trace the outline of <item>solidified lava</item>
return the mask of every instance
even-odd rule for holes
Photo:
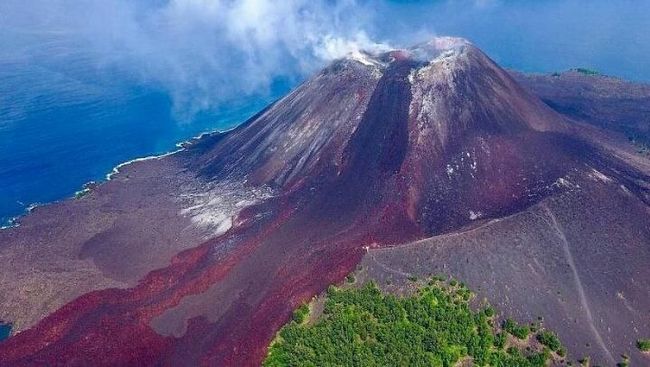
[[[517,213],[563,190],[559,180],[572,172],[595,169],[624,183],[633,196],[647,197],[646,175],[576,134],[565,119],[523,88],[478,49],[461,39],[439,38],[413,48],[379,55],[365,55],[339,60],[232,132],[207,136],[186,146],[185,150],[159,160],[171,163],[194,181],[214,187],[237,187],[232,193],[264,188],[273,194],[253,202],[237,214],[229,231],[176,254],[168,265],[151,271],[122,288],[98,288],[69,301],[32,327],[0,344],[0,365],[22,366],[45,365],[97,366],[132,365],[201,365],[232,366],[259,365],[266,353],[267,345],[298,304],[323,291],[328,285],[342,280],[361,260],[367,248],[389,247],[471,227],[476,219],[494,219]],[[139,238],[130,237],[124,245],[136,252]],[[75,214],[70,215],[78,226],[83,226],[88,217]],[[86,258],[99,256],[86,248]],[[135,190],[127,182],[121,190]]]

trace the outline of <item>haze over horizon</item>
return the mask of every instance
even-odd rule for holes
[[[650,30],[650,21],[645,15],[650,8],[649,1],[622,1],[615,4],[605,1],[533,1],[511,2],[498,0],[428,1],[366,0],[320,1],[292,0],[278,3],[266,0],[224,1],[181,0],[132,2],[121,0],[96,1],[38,0],[28,3],[16,0],[6,0],[0,7],[0,30],[6,35],[0,42],[0,61],[8,74],[16,63],[34,62],[53,72],[74,73],[67,62],[83,60],[89,65],[91,75],[115,75],[164,90],[172,96],[176,113],[188,120],[194,114],[245,95],[271,94],[273,83],[282,80],[294,85],[334,58],[338,58],[355,49],[405,47],[437,35],[461,36],[473,42],[503,66],[526,71],[545,72],[560,71],[575,67],[588,67],[610,75],[641,81],[650,79],[643,55],[650,53],[650,41],[640,29]]]

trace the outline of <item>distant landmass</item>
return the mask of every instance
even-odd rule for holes
[[[538,319],[562,341],[562,357],[555,348],[553,357],[575,362],[587,355],[594,364],[614,365],[624,353],[633,365],[650,364],[649,356],[636,345],[650,334],[650,158],[647,153],[650,87],[579,70],[549,75],[532,75],[506,71],[464,38],[440,37],[413,47],[378,53],[358,52],[332,63],[296,89],[231,131],[209,134],[183,144],[181,151],[120,166],[107,182],[89,187],[80,197],[37,208],[11,228],[0,231],[0,294],[0,320],[12,325],[12,336],[0,344],[0,366],[91,365],[260,366],[276,333],[291,319],[294,311],[351,274],[399,294],[405,284],[444,273],[458,279],[499,310],[499,316],[523,323]]]

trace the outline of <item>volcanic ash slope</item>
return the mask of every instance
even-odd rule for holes
[[[633,353],[633,359],[647,358],[630,350],[632,342],[648,331],[650,242],[649,177],[642,164],[626,164],[611,143],[607,146],[543,103],[469,42],[454,38],[438,38],[415,47],[378,54],[357,53],[334,63],[233,131],[208,136],[186,145],[186,150],[163,158],[133,163],[82,199],[40,208],[23,220],[20,227],[0,232],[0,256],[9,269],[3,268],[0,289],[7,297],[0,302],[1,318],[18,323],[21,332],[0,345],[0,365],[259,365],[273,336],[298,305],[341,279],[361,262],[380,280],[397,267],[402,274],[444,271],[463,279],[510,313],[523,318],[538,313],[569,342],[570,353],[589,353],[599,362],[609,364],[619,353]],[[41,246],[46,246],[47,256],[40,256]]]

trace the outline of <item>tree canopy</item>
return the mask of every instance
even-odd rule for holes
[[[470,359],[475,365],[532,367],[545,366],[552,356],[550,348],[527,348],[519,343],[508,343],[506,334],[495,328],[493,320],[495,311],[491,306],[473,311],[469,303],[471,293],[462,283],[452,286],[435,279],[410,296],[401,297],[383,292],[372,282],[358,288],[340,288],[332,286],[328,290],[322,316],[313,324],[306,323],[305,307],[298,308],[298,315],[281,330],[269,349],[269,353],[264,363],[265,367],[288,366],[453,366],[462,359]],[[511,320],[507,323],[514,330],[521,327]],[[553,349],[559,349],[552,340]]]

